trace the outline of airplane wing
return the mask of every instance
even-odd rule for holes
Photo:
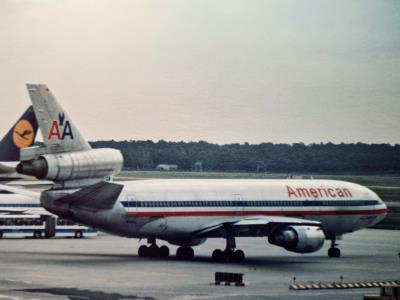
[[[320,222],[300,218],[277,216],[252,216],[250,217],[236,218],[231,220],[211,223],[206,227],[193,233],[194,236],[205,237],[216,237],[221,236],[222,231],[228,230],[236,236],[246,236],[250,234],[252,235],[267,236],[269,232],[278,227],[291,225],[314,226],[321,226]]]
[[[26,210],[20,209],[8,209],[10,210],[4,209],[0,209],[0,214],[13,214],[11,215],[19,214],[17,215],[21,214],[26,215],[24,214],[31,215],[54,215],[52,214],[41,207],[37,207],[39,208],[27,209]]]
[[[25,206],[17,207],[0,207],[0,213],[15,214],[33,214],[48,215],[52,215],[42,207],[38,205],[40,202],[40,192],[28,190],[21,188],[11,187],[7,185],[0,184],[0,190],[4,190],[12,193],[20,195],[25,196],[24,204],[36,204],[23,207]]]
[[[261,216],[257,217],[251,217],[240,220],[232,224],[235,226],[250,226],[263,225],[267,225],[271,223],[287,224],[294,225],[311,225],[316,226],[320,225],[320,222],[307,220],[298,218],[287,217],[275,216]]]
[[[39,192],[34,191],[21,188],[12,187],[7,185],[0,184],[0,190],[4,190],[13,193],[23,195],[35,200],[40,201],[40,197],[41,193]]]
[[[14,181],[7,182],[7,186],[11,186],[24,188],[27,187],[31,188],[40,187],[45,187],[50,186],[54,184],[54,182],[45,180],[12,180]]]

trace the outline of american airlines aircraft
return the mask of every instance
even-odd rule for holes
[[[242,262],[245,257],[244,252],[236,248],[235,237],[264,237],[270,243],[296,253],[310,253],[320,250],[326,240],[332,241],[328,253],[330,257],[340,257],[340,251],[335,241],[338,237],[380,222],[386,215],[387,207],[374,192],[365,187],[348,182],[327,180],[209,180],[141,180],[119,183],[104,182],[103,177],[121,171],[123,161],[120,152],[114,149],[92,149],[79,132],[45,85],[28,84],[28,89],[45,143],[45,149],[29,148],[21,150],[22,160],[16,169],[19,173],[56,182],[52,188],[41,193],[40,198],[43,207],[53,213],[112,234],[131,238],[146,239],[149,246],[141,245],[137,253],[142,257],[169,257],[168,246],[157,246],[156,240],[163,240],[178,247],[176,255],[180,259],[192,259],[194,255],[193,246],[202,244],[209,238],[225,238],[227,248],[214,250],[211,257],[216,261]]]

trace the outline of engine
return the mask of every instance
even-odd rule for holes
[[[321,228],[316,226],[288,226],[271,234],[268,238],[269,243],[282,247],[289,251],[299,253],[309,253],[317,251],[323,246],[325,240],[325,236]]]
[[[117,149],[103,148],[101,149],[93,149],[85,151],[81,151],[55,154],[44,154],[35,159],[23,161],[19,163],[16,169],[18,173],[26,175],[34,176],[39,179],[45,179],[57,182],[89,178],[99,178],[119,172],[122,168],[123,160],[121,153]]]

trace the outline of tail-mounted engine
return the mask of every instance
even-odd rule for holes
[[[317,251],[322,248],[325,240],[325,236],[321,228],[316,226],[288,226],[275,232],[268,237],[269,243],[285,248],[286,250],[298,253],[309,253]]]
[[[122,168],[123,162],[123,158],[119,150],[107,148],[101,149],[94,149],[83,151],[71,152],[55,154],[47,154],[41,155],[34,159],[22,161],[19,163],[16,169],[18,173],[26,175],[34,176],[39,179],[45,179],[57,182],[61,182],[75,180],[93,178],[101,178],[119,172]]]

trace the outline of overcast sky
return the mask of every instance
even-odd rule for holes
[[[215,143],[248,142],[349,142],[400,143],[400,1],[367,0],[353,1],[304,1],[208,0],[107,1],[1,0],[0,6],[0,135],[4,134],[16,119],[30,103],[25,83],[46,83],[88,140],[108,139],[190,141],[204,140]]]

